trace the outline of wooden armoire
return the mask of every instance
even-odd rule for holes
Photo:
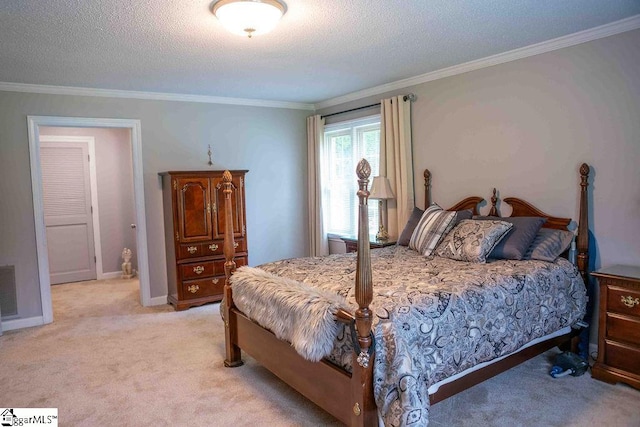
[[[159,174],[162,178],[168,287],[168,303],[172,304],[176,310],[182,310],[207,303],[221,301],[225,282],[223,246],[225,223],[222,178],[223,171],[172,171]],[[244,181],[246,170],[231,171],[233,178],[232,185],[233,225],[236,250],[235,262],[238,267],[248,264],[248,251],[246,231],[245,195]]]

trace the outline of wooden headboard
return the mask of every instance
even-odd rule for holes
[[[453,211],[464,210],[469,209],[473,211],[473,215],[479,215],[478,205],[484,201],[484,198],[476,196],[472,196],[464,199],[460,201],[453,206],[446,210]],[[432,204],[431,191],[431,172],[426,168],[424,172],[425,198],[425,209]]]
[[[580,208],[576,240],[576,246],[577,252],[576,263],[585,283],[588,283],[588,257],[589,253],[588,224],[588,202],[587,191],[590,168],[588,164],[584,163],[579,167],[580,181]],[[555,217],[544,212],[525,200],[515,197],[508,197],[502,200],[512,207],[511,217],[532,216],[547,218],[542,227],[548,228],[566,230],[573,219],[569,218]],[[485,200],[481,197],[474,196],[463,199],[447,210],[458,210],[471,209],[474,215],[479,215],[477,205]],[[425,198],[425,208],[432,204],[431,191],[431,172],[426,168],[424,172]],[[497,209],[498,196],[495,187],[492,193],[489,216],[501,216]]]

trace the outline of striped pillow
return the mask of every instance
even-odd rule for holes
[[[409,244],[409,248],[413,249],[425,256],[429,256],[437,246],[442,239],[451,229],[455,223],[456,211],[444,211],[438,204],[433,204],[425,210],[412,235]]]
[[[531,259],[552,262],[569,248],[574,236],[572,232],[568,231],[555,229],[541,228],[528,249],[523,259],[527,260]]]

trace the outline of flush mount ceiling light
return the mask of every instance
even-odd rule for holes
[[[233,33],[240,35],[246,35],[250,38],[254,35],[264,34],[272,30],[287,10],[286,4],[278,0],[218,0],[212,4],[212,13],[219,19],[223,26]]]

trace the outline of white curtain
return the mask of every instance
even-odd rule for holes
[[[324,138],[324,119],[319,115],[315,115],[307,118],[308,156],[308,187],[309,235],[310,255],[314,256],[328,255],[329,251],[328,246],[328,239],[324,230],[321,197],[322,193],[321,188],[321,169],[320,165],[321,157],[322,142]]]
[[[381,100],[380,175],[388,178],[397,199],[387,201],[387,230],[390,236],[397,237],[409,218],[414,206],[413,170],[411,136],[411,125],[410,121],[411,101],[405,100],[403,95]]]

